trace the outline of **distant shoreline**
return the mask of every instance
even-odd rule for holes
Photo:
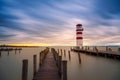
[[[37,48],[41,46],[14,46],[4,45],[0,45],[0,47],[17,47],[28,48]]]

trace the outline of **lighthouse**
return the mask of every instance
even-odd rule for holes
[[[83,29],[82,24],[77,24],[76,27],[76,45],[78,48],[82,48],[83,44],[83,39],[82,35],[83,33]]]

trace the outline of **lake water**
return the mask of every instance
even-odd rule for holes
[[[110,59],[102,57],[93,56],[84,54],[80,54],[81,59],[81,63],[79,63],[78,54],[75,52],[71,52],[71,61],[69,61],[68,55],[66,52],[66,58],[64,55],[62,59],[64,60],[68,60],[68,65],[67,63],[68,69],[68,80],[120,80],[120,75],[119,77],[120,71],[120,61],[118,60]],[[39,48],[23,48],[19,54],[19,50],[15,55],[15,51],[11,51],[8,56],[8,52],[2,52],[0,59],[0,80],[21,80],[22,72],[22,60],[24,59],[28,59],[28,68],[29,66],[28,75],[28,80],[32,80],[33,76],[33,55],[36,54],[37,54],[37,64],[39,60],[39,52],[46,48],[45,47],[41,47]],[[57,50],[58,48],[61,49],[65,49],[67,53],[69,49],[70,51],[70,47],[53,47]],[[114,51],[118,50],[118,47],[111,47]],[[101,47],[100,47],[99,49],[105,49]]]

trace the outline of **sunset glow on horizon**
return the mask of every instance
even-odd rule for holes
[[[52,44],[36,44],[32,43],[34,44],[7,44],[10,46],[76,46],[74,45],[69,44],[71,45],[67,45],[55,44],[50,45]]]

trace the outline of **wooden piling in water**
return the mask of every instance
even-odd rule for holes
[[[41,64],[42,64],[44,60],[43,57],[44,57],[43,54],[45,53],[41,52]]]
[[[98,57],[98,51],[97,47],[95,47],[96,54]]]
[[[39,54],[39,68],[42,64],[41,59],[41,51]]]
[[[16,53],[16,48],[15,50],[15,55]]]
[[[9,49],[8,51],[8,57],[9,55]]]
[[[120,53],[120,48],[118,48],[118,52]]]
[[[63,60],[62,63],[62,70],[63,80],[67,80],[67,60]]]
[[[28,72],[28,60],[26,59],[24,59],[22,63],[22,80],[27,80]]]
[[[37,55],[33,55],[33,76],[35,76],[37,71]]]
[[[1,56],[1,50],[0,52],[0,58]]]
[[[64,49],[64,57],[66,57],[66,51]]]
[[[81,59],[80,54],[78,51],[78,55],[79,65],[81,63]]]
[[[19,48],[19,53],[21,53],[21,50]]]
[[[71,55],[69,50],[68,52],[69,56],[69,60],[71,60]]]

